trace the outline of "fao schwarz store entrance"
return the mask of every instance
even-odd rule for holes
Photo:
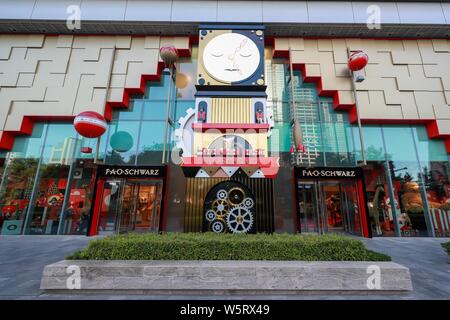
[[[358,167],[345,168],[317,167],[309,168],[299,167],[295,167],[294,171],[295,175],[297,215],[297,231],[301,233],[313,233],[317,234],[332,233],[337,233],[350,234],[368,237],[369,235],[367,212],[365,205],[364,195],[363,170]]]
[[[89,234],[108,234],[132,232],[157,232],[161,230],[163,216],[162,213],[163,209],[166,171],[166,167],[162,166],[99,166],[97,172],[97,178],[93,210]]]

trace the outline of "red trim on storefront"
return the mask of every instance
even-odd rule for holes
[[[0,149],[11,150],[16,136],[25,135],[31,135],[35,121],[73,121],[75,115],[69,116],[37,116],[23,115],[22,122],[19,130],[15,131],[6,130],[0,133]],[[139,88],[124,88],[123,93],[122,101],[116,102],[109,101],[105,102],[104,115],[107,121],[111,121],[112,117],[112,112],[114,108],[127,108],[129,105],[129,100],[132,95],[145,95],[146,83],[149,81],[160,81],[162,72],[164,68],[164,63],[159,60],[157,67],[156,74],[145,74],[141,75],[140,84]],[[192,41],[195,41],[195,37],[189,37],[189,43],[188,48],[177,49],[180,57],[189,57],[191,54],[191,45]],[[162,37],[160,38],[173,38],[174,36]]]
[[[98,229],[99,219],[101,211],[101,206],[102,194],[103,192],[105,179],[103,178],[99,178],[97,182],[97,187],[96,192],[94,198],[95,199],[94,204],[94,209],[89,232],[89,236],[93,236],[97,234],[98,234]]]
[[[162,221],[160,230],[164,233],[165,231],[166,233],[167,216],[168,210],[167,212],[168,204],[168,196],[169,176],[169,167],[170,166],[166,165],[165,177],[164,190],[163,189],[164,194],[164,198],[162,212]]]
[[[333,106],[336,111],[347,111],[349,114],[349,119],[351,123],[357,123],[357,113],[355,104],[344,104],[340,102],[338,90],[324,90],[323,88],[321,76],[311,76],[306,73],[306,65],[303,63],[293,63],[293,70],[300,70],[302,74],[302,78],[305,83],[316,83],[317,87],[318,95],[322,97],[331,97],[333,100]],[[421,124],[426,125],[429,138],[434,139],[444,139],[447,151],[450,155],[450,134],[443,134],[439,133],[438,127],[436,119],[384,119],[361,119],[361,124],[399,124],[403,125],[410,124]],[[273,56],[275,58],[281,58],[290,59],[289,50],[276,50],[275,48]]]
[[[192,126],[193,129],[202,131],[210,129],[224,130],[229,129],[245,129],[243,130],[251,129],[258,130],[256,131],[263,130],[269,130],[271,125],[267,124],[250,124],[228,123],[230,124],[224,123],[193,123]]]
[[[359,202],[360,213],[361,223],[362,221],[363,235],[364,237],[369,238],[369,232],[367,216],[366,207],[365,205],[366,203],[364,194],[363,183],[361,179],[358,179],[357,182]]]
[[[301,233],[301,226],[299,220],[299,211],[300,209],[299,205],[298,190],[298,180],[295,174],[295,169],[293,166],[292,170],[292,174],[293,186],[292,185],[293,193],[293,197],[294,205],[293,207],[295,211],[294,216],[294,233]]]

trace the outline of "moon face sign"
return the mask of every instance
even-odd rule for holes
[[[225,33],[213,38],[206,46],[203,53],[203,64],[208,74],[218,81],[226,83],[239,82],[247,79],[253,75],[259,66],[260,60],[260,53],[257,46],[253,40],[246,36],[238,33]]]

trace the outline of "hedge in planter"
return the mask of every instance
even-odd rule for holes
[[[348,237],[333,235],[316,236],[312,235],[270,234],[258,234],[254,235],[240,234],[186,233],[168,233],[164,234],[132,234],[111,236],[101,239],[91,241],[85,249],[77,252],[67,259],[106,260],[287,260],[320,261],[390,261],[390,257],[385,255],[368,250],[360,240]]]

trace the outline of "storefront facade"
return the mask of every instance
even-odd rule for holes
[[[349,26],[345,36],[319,36],[319,27],[311,27],[312,36],[301,35],[306,26],[299,22],[291,22],[299,29],[294,34],[280,33],[281,27],[274,22],[247,24],[243,19],[232,23],[226,19],[209,24],[185,23],[190,27],[173,31],[103,35],[92,32],[85,34],[0,34],[0,235],[41,234],[45,235],[66,234],[90,235],[129,232],[198,232],[237,233],[280,232],[321,234],[332,232],[362,236],[444,237],[450,235],[450,94],[450,40],[444,35],[450,28],[446,22],[430,26],[438,29],[434,37],[400,35],[375,37],[357,35]],[[73,127],[73,118],[82,111],[97,111],[108,120],[107,131],[98,139],[83,138]],[[370,61],[363,72],[365,81],[354,83],[347,68],[349,51],[366,51]],[[172,74],[165,70],[159,48],[169,45],[176,47],[179,57]],[[384,29],[399,31],[401,23],[388,22]],[[428,24],[418,21],[409,30]],[[357,119],[362,121],[362,143]],[[19,25],[21,20],[15,17],[12,25]],[[297,146],[300,132],[302,147]],[[356,109],[353,84],[358,104]],[[443,14],[450,10],[441,6]]]

